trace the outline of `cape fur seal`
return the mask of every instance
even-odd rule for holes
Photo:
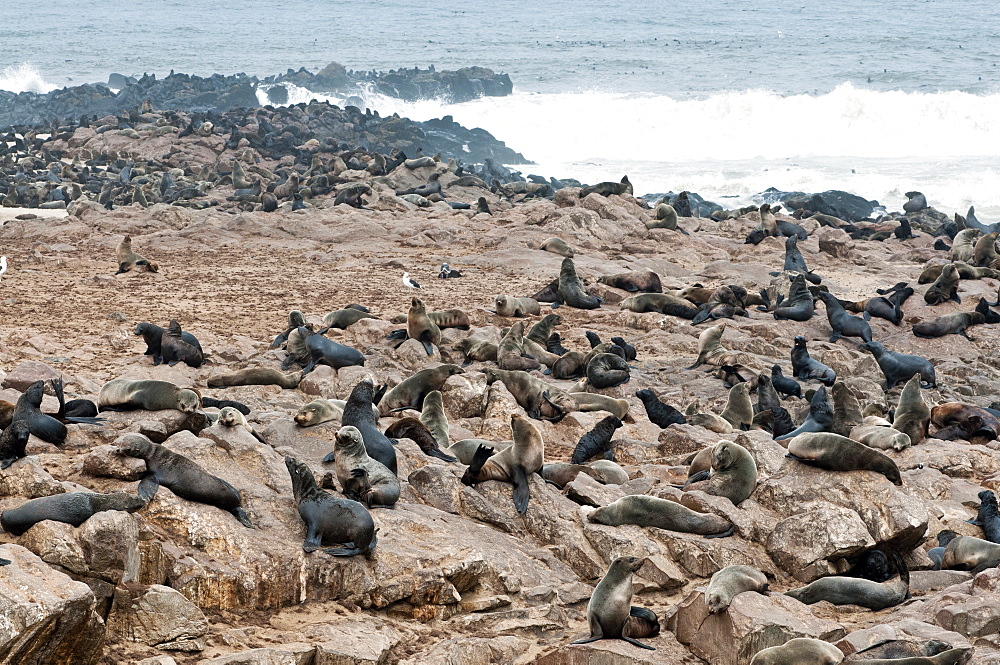
[[[649,293],[662,293],[662,287],[661,282],[657,273],[650,271],[635,271],[611,275],[606,275],[598,278],[598,282],[609,286],[630,292]]]
[[[780,300],[773,310],[773,317],[778,320],[786,319],[798,321],[806,321],[812,318],[814,311],[814,301],[811,293],[806,285],[806,281],[803,275],[797,274],[791,281],[787,298]]]
[[[161,340],[161,351],[162,361],[170,366],[174,366],[180,361],[191,367],[200,367],[205,360],[200,345],[196,346],[184,340],[180,325],[175,318],[169,322],[167,330],[162,333]]]
[[[419,418],[420,422],[426,426],[440,447],[447,448],[451,445],[450,434],[450,426],[444,409],[442,393],[438,390],[428,392],[425,397]]]
[[[246,527],[254,528],[243,507],[240,492],[226,481],[210,474],[193,460],[152,442],[141,434],[129,434],[122,437],[118,450],[119,454],[145,460],[147,471],[138,485],[138,496],[147,503],[152,500],[161,485],[166,487],[180,498],[218,507],[231,513]]]
[[[333,341],[324,336],[326,329],[313,332],[304,327],[299,327],[298,332],[304,341],[306,349],[309,355],[309,361],[303,370],[302,375],[304,376],[310,372],[320,363],[337,369],[350,366],[365,366],[365,357],[360,351]]]
[[[853,665],[963,665],[970,660],[974,652],[973,647],[959,647],[939,652],[933,656],[919,655],[897,658],[859,659],[849,661]]]
[[[787,237],[785,244],[785,255],[783,269],[786,272],[796,272],[802,274],[806,280],[814,284],[821,284],[821,277],[809,270],[801,253],[797,246],[798,239],[797,235],[791,235]]]
[[[400,483],[395,471],[388,468],[380,462],[369,457],[361,432],[355,427],[346,425],[337,432],[334,447],[336,476],[346,496],[362,503],[369,508],[374,507],[392,507],[400,498]]]
[[[627,363],[621,356],[611,353],[597,353],[586,364],[587,383],[597,389],[606,389],[627,383],[630,379],[630,369]]]
[[[574,392],[569,394],[577,402],[577,410],[582,412],[597,411],[606,411],[620,419],[624,419],[628,413],[630,406],[627,400],[621,399],[617,399],[604,395],[593,393]]]
[[[832,386],[836,380],[836,374],[834,370],[809,356],[806,345],[806,340],[802,335],[794,337],[794,345],[791,351],[791,361],[793,369],[793,376],[802,380],[815,379],[823,383],[827,386]]]
[[[917,445],[926,437],[932,411],[926,405],[920,392],[920,376],[916,373],[905,385],[901,393],[894,415],[892,424],[893,428],[908,435],[913,446]]]
[[[495,297],[495,303],[496,313],[501,316],[510,317],[522,317],[540,314],[540,307],[538,302],[531,298],[517,298],[502,294]]]
[[[654,218],[644,221],[646,228],[650,230],[655,229],[664,229],[678,231],[685,235],[690,235],[688,232],[678,225],[678,213],[669,203],[661,202],[654,207]]]
[[[564,241],[557,237],[552,237],[544,241],[539,248],[540,250],[552,252],[563,256],[567,258],[574,258],[574,250]]]
[[[946,542],[941,564],[941,569],[953,569],[970,570],[976,573],[1000,565],[1000,545],[986,540],[969,536],[954,535]],[[939,542],[943,540],[940,533]]]
[[[696,481],[685,485],[684,491],[700,490],[712,495],[726,497],[737,506],[751,495],[757,484],[757,467],[752,457],[747,450],[738,444],[724,440],[715,445],[712,451],[711,472],[707,480]]]
[[[634,393],[642,402],[648,418],[652,423],[663,429],[667,428],[672,424],[685,424],[686,420],[684,415],[674,407],[664,403],[658,399],[656,395],[649,389],[644,389]]]
[[[545,316],[535,323],[531,327],[524,336],[528,339],[541,345],[546,345],[549,339],[554,333],[555,327],[561,323],[563,319],[559,314],[552,313]]]
[[[162,339],[165,332],[164,328],[148,322],[140,322],[136,327],[134,331],[134,335],[141,336],[147,345],[147,348],[143,355],[152,355],[153,365],[158,365],[163,362],[162,351]],[[190,333],[181,331],[181,340],[194,348],[201,353],[202,351],[199,341]]]
[[[498,345],[484,340],[469,337],[461,340],[454,347],[462,353],[466,360],[464,364],[467,365],[474,361],[491,361],[496,362],[498,358]]]
[[[916,191],[904,193],[908,200],[903,205],[903,209],[905,212],[912,213],[918,212],[927,208],[928,207],[925,195]]]
[[[795,426],[788,411],[781,404],[780,398],[774,387],[771,376],[761,373],[757,379],[757,391],[758,401],[756,409],[758,415],[767,412],[771,412],[771,419],[770,430],[773,436],[781,436],[794,430]]]
[[[462,368],[453,364],[444,364],[437,367],[420,370],[389,390],[378,404],[381,416],[386,416],[394,412],[408,409],[421,410],[426,395],[432,391],[440,390],[450,376],[465,373]]]
[[[842,381],[834,384],[832,391],[833,419],[828,431],[847,437],[854,426],[860,424],[863,418],[861,407],[857,398],[851,390]]]
[[[649,527],[655,527],[683,533],[692,533],[712,537],[725,537],[733,533],[733,525],[723,517],[713,514],[696,512],[676,502],[647,495],[628,495],[588,514],[587,521],[612,526],[620,526],[628,524]]]
[[[501,381],[519,404],[532,418],[557,422],[570,412],[577,410],[577,404],[569,394],[556,386],[545,382],[523,371],[510,371],[488,368],[485,372],[487,385],[492,385],[497,379]]]
[[[323,319],[323,325],[329,328],[340,329],[345,329],[363,319],[375,319],[378,318],[368,312],[352,307],[333,311],[325,315]]]
[[[880,452],[846,437],[826,432],[800,434],[789,442],[787,457],[820,468],[833,471],[844,471],[867,470],[882,474],[891,482],[898,486],[902,485],[899,469],[893,460]]]
[[[509,328],[497,347],[497,362],[500,369],[507,371],[529,370],[539,368],[541,364],[537,359],[527,354],[524,348],[524,332],[525,322],[519,321]]]
[[[624,425],[617,416],[609,416],[596,424],[593,429],[582,436],[574,449],[571,458],[571,464],[582,464],[599,455],[606,456],[614,456],[610,448],[611,440],[616,430]]]
[[[888,350],[881,343],[869,341],[858,348],[871,352],[886,379],[886,390],[890,390],[900,382],[907,381],[912,377],[918,375],[925,381],[920,385],[925,388],[932,388],[936,387],[935,373],[933,365],[927,360],[919,356],[904,354]]]
[[[485,446],[480,446],[462,478],[463,483],[470,486],[487,480],[498,480],[514,484],[513,499],[516,510],[522,515],[526,513],[530,497],[528,475],[537,472],[541,469],[544,458],[544,442],[536,427],[527,419],[515,413],[511,418],[511,427],[514,442],[512,446],[498,453]]]
[[[148,260],[134,251],[132,247],[132,236],[126,235],[119,243],[116,248],[116,256],[118,264],[118,271],[114,274],[121,274],[129,271],[136,267],[151,272],[158,272],[158,265]]]
[[[153,411],[157,410],[174,409],[190,414],[195,412],[201,405],[200,395],[192,389],[183,389],[170,382],[155,380],[142,380],[114,379],[106,383],[101,387],[98,397],[98,409],[106,411],[122,411],[142,409]]]
[[[427,425],[416,418],[408,417],[396,421],[385,430],[384,435],[392,439],[408,438],[415,442],[424,454],[451,462],[458,462],[456,458],[441,451],[437,440]]]
[[[998,505],[997,498],[993,491],[989,490],[984,490],[978,493],[978,497],[981,502],[977,512],[976,522],[983,530],[987,540],[994,543],[1000,543],[1000,513],[998,513]]]
[[[612,195],[633,194],[633,188],[627,175],[622,177],[621,182],[602,182],[595,185],[582,188],[579,194],[580,198],[583,198],[590,194],[598,194],[606,197]]]
[[[96,513],[111,510],[134,512],[144,507],[147,502],[138,496],[124,492],[112,492],[107,494],[87,492],[69,492],[37,498],[28,501],[15,508],[6,510],[0,513],[0,523],[4,530],[19,537],[40,521],[50,520],[67,523],[77,528]]]
[[[815,392],[810,400],[810,406],[809,413],[805,421],[797,428],[783,435],[775,437],[775,441],[782,441],[791,439],[801,434],[810,433],[828,432],[833,423],[834,417],[833,409],[827,397],[826,387],[824,386]]]
[[[731,424],[734,430],[748,429],[753,419],[753,406],[749,395],[750,383],[738,383],[729,390],[726,407],[720,416]]]
[[[600,307],[603,300],[586,292],[582,282],[576,272],[572,258],[564,258],[562,262],[557,289],[559,301],[570,307],[582,309],[596,309]]]
[[[440,346],[441,340],[441,334],[440,327],[429,319],[425,305],[420,298],[413,298],[407,315],[406,326],[407,338],[418,340],[423,346],[428,356],[434,355],[434,346]]]
[[[872,448],[883,450],[892,449],[900,451],[910,446],[911,442],[909,436],[891,427],[876,425],[867,425],[863,423],[851,429],[848,437]]]
[[[26,448],[30,434],[30,430],[28,424],[23,421],[9,424],[0,435],[0,469],[5,469],[12,465],[16,460],[26,456]]]
[[[26,425],[30,433],[46,442],[58,445],[64,444],[68,432],[64,423],[54,417],[44,413],[40,410],[44,392],[44,382],[40,380],[31,384],[21,395],[15,404],[10,416],[11,424],[7,429],[11,429],[20,423]],[[16,432],[12,432],[11,437],[16,436]]]
[[[343,411],[347,401],[337,400],[318,399],[308,403],[299,408],[293,418],[296,424],[301,427],[308,427],[334,420],[339,421],[342,419]]]
[[[834,295],[820,290],[819,296],[826,306],[828,320],[833,331],[829,341],[834,343],[842,337],[859,337],[865,342],[872,342],[872,335],[870,325],[862,318],[849,315]]]
[[[619,303],[619,308],[637,313],[656,312],[691,320],[696,316],[699,310],[687,300],[673,295],[662,293],[643,293],[625,299]]]
[[[768,593],[768,581],[765,575],[753,567],[741,565],[730,565],[716,572],[712,576],[704,597],[709,613],[714,614],[727,610],[735,596],[741,593],[752,591],[764,594]]]
[[[794,638],[780,646],[767,648],[760,651],[751,660],[750,665],[837,665],[845,659],[842,651],[830,643],[818,639],[808,638]]]
[[[640,642],[625,634],[624,630],[631,614],[645,609],[630,606],[633,592],[632,583],[632,574],[641,568],[644,559],[628,556],[615,559],[611,564],[606,574],[595,588],[587,607],[587,615],[590,632],[590,637],[570,643],[573,644],[585,644],[604,639],[620,639],[647,650],[655,650],[655,648]]]
[[[341,422],[343,426],[352,426],[360,432],[368,455],[389,469],[393,474],[397,474],[397,460],[392,441],[384,435],[378,427],[376,411],[373,406],[373,399],[375,392],[374,385],[371,379],[365,379],[355,385],[344,407]],[[336,452],[335,450],[323,459],[324,464],[335,460]]]
[[[207,382],[207,387],[212,388],[253,385],[276,385],[286,389],[293,389],[297,387],[302,377],[302,373],[285,374],[275,369],[258,367],[234,371],[230,373],[211,376]]]
[[[780,366],[776,364],[771,367],[771,381],[772,385],[777,392],[787,397],[802,397],[801,385],[793,379],[784,376]],[[803,339],[803,348],[804,346],[804,337]]]
[[[932,407],[930,422],[940,428],[934,438],[943,438],[945,429],[954,428],[962,434],[954,438],[962,438],[974,444],[985,445],[1000,436],[1000,418],[989,410],[979,407],[958,402],[949,402]]]
[[[940,337],[950,334],[958,334],[970,341],[976,341],[968,335],[967,328],[987,322],[984,314],[974,310],[974,312],[962,312],[943,315],[926,321],[920,321],[912,326],[912,331],[915,336],[925,338],[933,338]]]
[[[927,290],[924,296],[925,302],[930,305],[937,305],[950,300],[961,303],[961,299],[958,295],[958,286],[960,279],[957,268],[953,262],[943,267],[940,274]]]
[[[308,553],[322,548],[325,553],[335,556],[350,556],[371,552],[377,544],[377,531],[369,511],[359,502],[334,496],[319,487],[311,470],[302,462],[286,455],[285,464],[291,478],[294,500],[306,528],[303,550]]]
[[[785,592],[785,594],[808,605],[823,601],[836,605],[854,604],[876,611],[898,605],[909,596],[909,571],[901,556],[895,552],[891,556],[899,577],[882,583],[862,578],[834,576],[821,578],[805,586]]]

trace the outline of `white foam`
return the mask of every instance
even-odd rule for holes
[[[0,75],[0,89],[17,93],[24,92],[31,92],[43,94],[54,90],[60,86],[45,81],[40,73],[29,63],[22,63],[18,65],[6,67]]]

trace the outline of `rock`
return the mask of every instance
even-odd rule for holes
[[[934,618],[936,623],[946,630],[954,631],[969,638],[1000,634],[1000,606],[996,602],[995,597],[980,596],[971,598],[965,602],[950,605],[939,610]]]
[[[75,529],[69,524],[49,520],[45,520],[35,525],[21,537],[20,544],[34,553],[45,562],[62,568],[74,574],[82,575],[89,571],[83,550],[75,536]]]
[[[427,366],[443,362],[438,348],[434,345],[432,355],[428,355],[420,342],[414,339],[408,339],[395,350],[395,355],[398,361],[406,368],[411,371],[417,371]]]
[[[816,233],[819,243],[819,247],[820,251],[838,258],[849,258],[851,251],[854,247],[854,243],[848,234],[844,230],[823,226]]]
[[[838,639],[847,633],[844,628],[834,622],[814,617],[805,606],[790,597],[779,594],[768,596],[752,592],[737,594],[726,612],[710,615],[704,600],[704,587],[693,591],[681,602],[673,616],[668,618],[667,629],[675,633],[679,642],[688,646],[693,654],[715,665],[747,665],[754,654],[765,648],[780,645],[793,638],[808,637],[829,641]]]
[[[515,665],[519,658],[530,650],[532,644],[531,640],[508,635],[501,635],[492,638],[464,637],[451,639],[438,643],[410,658],[400,661],[400,665],[422,665],[426,663],[460,663],[464,665]]]
[[[8,373],[0,385],[4,389],[10,388],[18,391],[23,392],[34,383],[40,380],[45,382],[62,377],[62,374],[44,363],[36,361],[23,361]]]
[[[603,640],[583,645],[564,645],[534,661],[538,665],[660,665],[667,663],[674,665],[699,665],[703,662],[694,657],[668,633],[662,633],[658,636],[650,638],[641,638],[642,643],[655,647],[656,651],[645,651],[620,640]],[[581,639],[587,636],[581,632],[572,639]]]
[[[121,639],[140,643],[166,650],[190,651],[202,651],[205,647],[203,636],[208,632],[208,624],[201,610],[176,590],[162,585],[142,586],[129,586],[115,588],[114,601],[108,621],[108,631]]]
[[[338,371],[327,365],[317,365],[310,373],[303,377],[298,386],[299,390],[308,395],[317,396],[326,399],[337,399],[338,392],[337,387]]]
[[[140,539],[140,531],[146,531],[141,518],[134,514],[121,511],[102,511],[94,515],[76,529],[76,538],[82,547],[89,571],[89,575],[102,579],[114,585],[130,583],[138,580],[141,566]]]
[[[566,485],[564,489],[566,496],[577,503],[597,507],[605,506],[626,495],[618,486],[604,485],[585,473],[580,473],[574,480]]]
[[[317,650],[315,646],[299,643],[291,643],[275,647],[253,649],[199,661],[197,665],[316,665],[315,656]]]
[[[441,389],[443,404],[449,420],[480,417],[483,415],[484,403],[484,393],[488,392],[485,383],[485,375],[480,373],[466,372],[465,374],[449,376]]]
[[[388,660],[390,648],[399,641],[399,636],[393,630],[386,628],[376,628],[366,622],[350,622],[333,625],[327,632],[333,639],[317,644],[314,665],[381,665]]]
[[[461,503],[460,496],[463,485],[460,480],[460,474],[448,467],[438,464],[428,464],[408,474],[407,482],[422,501],[440,510],[453,514],[458,514]]]
[[[759,196],[768,201],[768,194],[773,191],[779,196],[776,200],[786,203],[786,208],[790,211],[801,209],[831,215],[852,223],[860,221],[870,216],[874,209],[871,203],[859,196],[838,190],[831,190],[817,194],[805,195],[796,192],[790,193],[781,193],[771,189],[754,196],[756,201]],[[772,197],[769,202],[775,202]]]
[[[20,459],[6,469],[0,470],[0,497],[7,496],[17,496],[32,499],[65,492],[65,487],[44,470],[35,456],[28,456]]]
[[[104,625],[99,615],[95,612],[96,600],[92,591],[86,584],[74,581],[65,574],[55,570],[25,548],[17,545],[0,545],[0,556],[14,562],[5,568],[0,578],[0,616],[6,617],[0,635],[0,657],[11,663],[43,663],[55,665],[92,665],[100,658],[104,635]]]
[[[483,418],[476,436],[490,440],[510,440],[511,433],[510,424],[511,416],[516,413],[523,414],[524,412],[502,381],[497,380],[487,388]]]
[[[82,470],[84,474],[96,477],[108,477],[128,481],[139,480],[146,472],[145,461],[140,459],[117,454],[117,445],[106,444],[95,447],[88,451],[83,457],[83,465]]]
[[[841,572],[833,564],[838,560],[874,546],[875,542],[858,514],[852,510],[838,506],[826,505],[799,513],[780,521],[776,526],[767,541],[767,551],[778,565],[798,580],[808,583],[820,577]]]

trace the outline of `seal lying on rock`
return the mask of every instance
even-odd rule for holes
[[[744,592],[752,591],[764,594],[768,594],[768,581],[765,575],[758,570],[749,566],[739,565],[730,565],[716,572],[712,576],[704,597],[709,613],[714,614],[727,610],[735,596]]]
[[[254,528],[243,507],[240,492],[226,481],[210,474],[197,463],[158,444],[153,443],[140,434],[130,434],[123,437],[118,448],[118,454],[145,460],[147,472],[138,486],[138,496],[147,503],[153,499],[161,484],[183,499],[215,506],[232,513],[245,527]]]
[[[780,646],[767,648],[760,651],[751,660],[750,665],[837,665],[844,660],[844,653],[831,643],[822,640],[810,638],[794,638]]]
[[[183,389],[168,381],[115,379],[106,383],[101,387],[98,397],[98,408],[103,411],[123,411],[140,409],[151,410],[175,409],[189,414],[194,413],[202,404],[198,393],[190,389]]]
[[[21,535],[37,523],[46,520],[60,521],[78,527],[97,512],[112,510],[120,510],[134,512],[144,507],[147,502],[138,496],[124,492],[113,492],[106,494],[86,492],[69,492],[33,499],[13,509],[4,510],[0,517],[0,523],[5,531],[17,536]]]
[[[898,486],[902,485],[899,469],[894,461],[882,453],[850,439],[833,433],[822,432],[800,434],[789,442],[787,457],[824,469],[835,471],[869,470],[882,474],[891,482]]]
[[[813,604],[824,600],[835,605],[856,604],[876,611],[898,605],[909,596],[909,570],[899,553],[892,553],[892,559],[900,577],[887,582],[879,583],[860,578],[833,576],[821,578],[801,588],[789,590],[785,594],[806,604]]]
[[[712,495],[727,497],[736,507],[751,495],[757,484],[757,467],[752,457],[746,449],[732,441],[720,441],[714,448],[712,453],[711,472],[707,479],[696,480],[692,477],[684,487],[684,491],[700,490]]]
[[[816,379],[828,386],[832,386],[836,379],[836,374],[833,369],[811,358],[807,350],[805,337],[800,335],[795,337],[794,344],[791,354],[791,361],[793,369],[793,376],[799,379]]]
[[[712,514],[695,512],[676,502],[645,495],[628,495],[590,513],[586,518],[591,522],[613,526],[619,526],[630,524],[655,527],[685,533],[693,533],[710,537],[726,537],[733,533],[733,525],[725,518]]]
[[[859,346],[859,349],[869,351],[875,358],[886,379],[886,390],[890,390],[900,382],[907,381],[913,376],[918,375],[923,379],[922,388],[932,388],[936,387],[934,367],[929,361],[919,356],[904,354],[891,351],[878,342],[869,341]]]
[[[523,515],[527,510],[530,497],[530,491],[527,476],[542,469],[544,457],[544,443],[539,432],[529,420],[515,413],[511,418],[511,426],[514,442],[512,446],[498,453],[485,446],[480,446],[462,478],[464,484],[471,485],[488,480],[499,480],[514,484],[513,499],[516,510]]]
[[[351,556],[373,551],[377,543],[377,531],[369,511],[359,502],[334,496],[318,487],[311,471],[304,463],[287,455],[284,461],[291,477],[294,499],[301,517],[306,526],[306,534],[303,544],[303,550],[310,553],[322,547],[325,553],[335,556]]]

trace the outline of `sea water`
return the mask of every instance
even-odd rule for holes
[[[930,203],[949,214],[975,204],[980,220],[1000,222],[1000,12],[992,0],[844,0],[839,3],[775,0],[701,0],[697,2],[600,2],[593,0],[437,3],[409,0],[258,0],[254,2],[177,0],[142,6],[120,0],[51,0],[26,8],[0,29],[0,89],[44,92],[64,85],[106,81],[108,74],[245,72],[263,77],[303,66],[315,71],[334,60],[356,70],[435,65],[439,70],[478,65],[509,73],[515,85],[514,95],[451,105],[438,100],[409,103],[373,94],[363,96],[367,107],[420,120],[449,115],[464,125],[483,127],[534,162],[514,167],[523,172],[593,182],[629,176],[638,193],[690,190],[730,207],[749,202],[751,195],[768,187],[809,192],[843,188],[899,210],[908,190],[924,191]],[[292,87],[290,104],[322,96]]]

